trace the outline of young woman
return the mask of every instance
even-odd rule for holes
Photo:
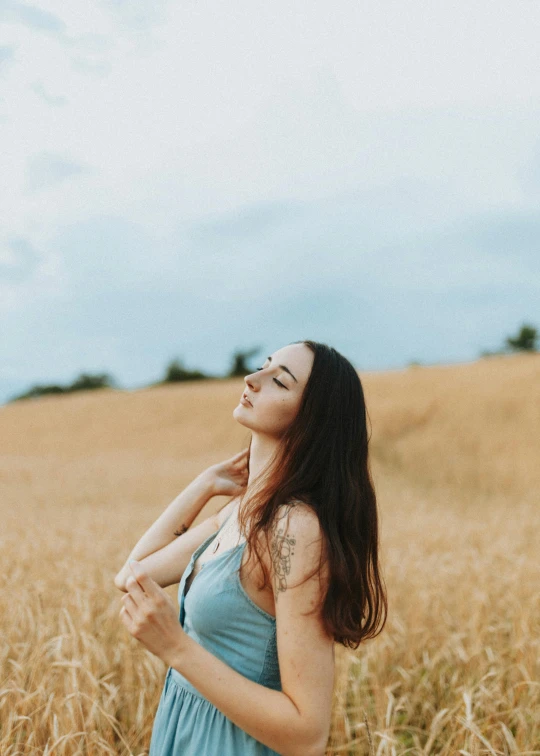
[[[203,472],[166,510],[136,546],[131,555],[139,562],[127,562],[114,581],[125,594],[120,616],[128,631],[169,667],[153,727],[149,756],[323,756],[329,738],[334,680],[334,643],[353,648],[383,630],[388,604],[378,562],[378,522],[376,498],[368,464],[368,436],[364,395],[359,376],[349,361],[330,346],[311,341],[299,341],[275,351],[256,372],[245,377],[246,389],[232,415],[236,421],[252,431],[249,447],[232,458]],[[217,515],[188,530],[192,520],[213,494],[233,497]],[[163,587],[179,582],[179,616]]]

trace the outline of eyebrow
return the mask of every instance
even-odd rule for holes
[[[286,371],[289,375],[290,374],[293,379],[298,383],[298,381],[296,378],[288,368],[284,365],[279,365],[279,367]],[[267,359],[271,362],[272,361],[272,357],[268,355]]]

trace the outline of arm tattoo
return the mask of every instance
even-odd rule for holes
[[[175,529],[174,534],[175,536],[179,536],[186,532],[187,532],[188,529],[186,525],[182,525],[180,529],[177,532]]]
[[[275,578],[276,594],[286,590],[287,586],[286,577],[290,573],[291,565],[291,558],[294,553],[293,548],[296,542],[295,538],[291,535],[286,534],[285,529],[278,526],[277,519],[274,523],[271,545],[271,558]],[[278,519],[282,519],[288,514],[288,510]]]

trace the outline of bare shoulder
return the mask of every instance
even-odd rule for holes
[[[294,500],[278,508],[274,521],[271,534],[270,551],[273,579],[274,595],[286,590],[298,581],[303,581],[317,569],[321,561],[324,545],[323,535],[318,516],[312,508],[300,501]]]
[[[312,508],[303,502],[298,500],[292,500],[278,508],[273,525],[273,534],[277,534],[287,535],[292,539],[295,533],[303,540],[311,536],[318,538],[322,537],[322,532],[318,516]]]

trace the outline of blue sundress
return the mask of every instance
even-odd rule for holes
[[[272,689],[281,690],[281,686],[276,637],[276,619],[252,602],[241,583],[238,572],[246,542],[241,543],[205,562],[193,580],[186,597],[184,596],[185,584],[199,555],[220,532],[221,527],[195,550],[180,582],[178,592],[179,620],[185,632],[206,649],[247,678]],[[169,667],[153,725],[149,756],[279,756],[279,754],[248,734],[229,719],[207,699],[176,669]]]

